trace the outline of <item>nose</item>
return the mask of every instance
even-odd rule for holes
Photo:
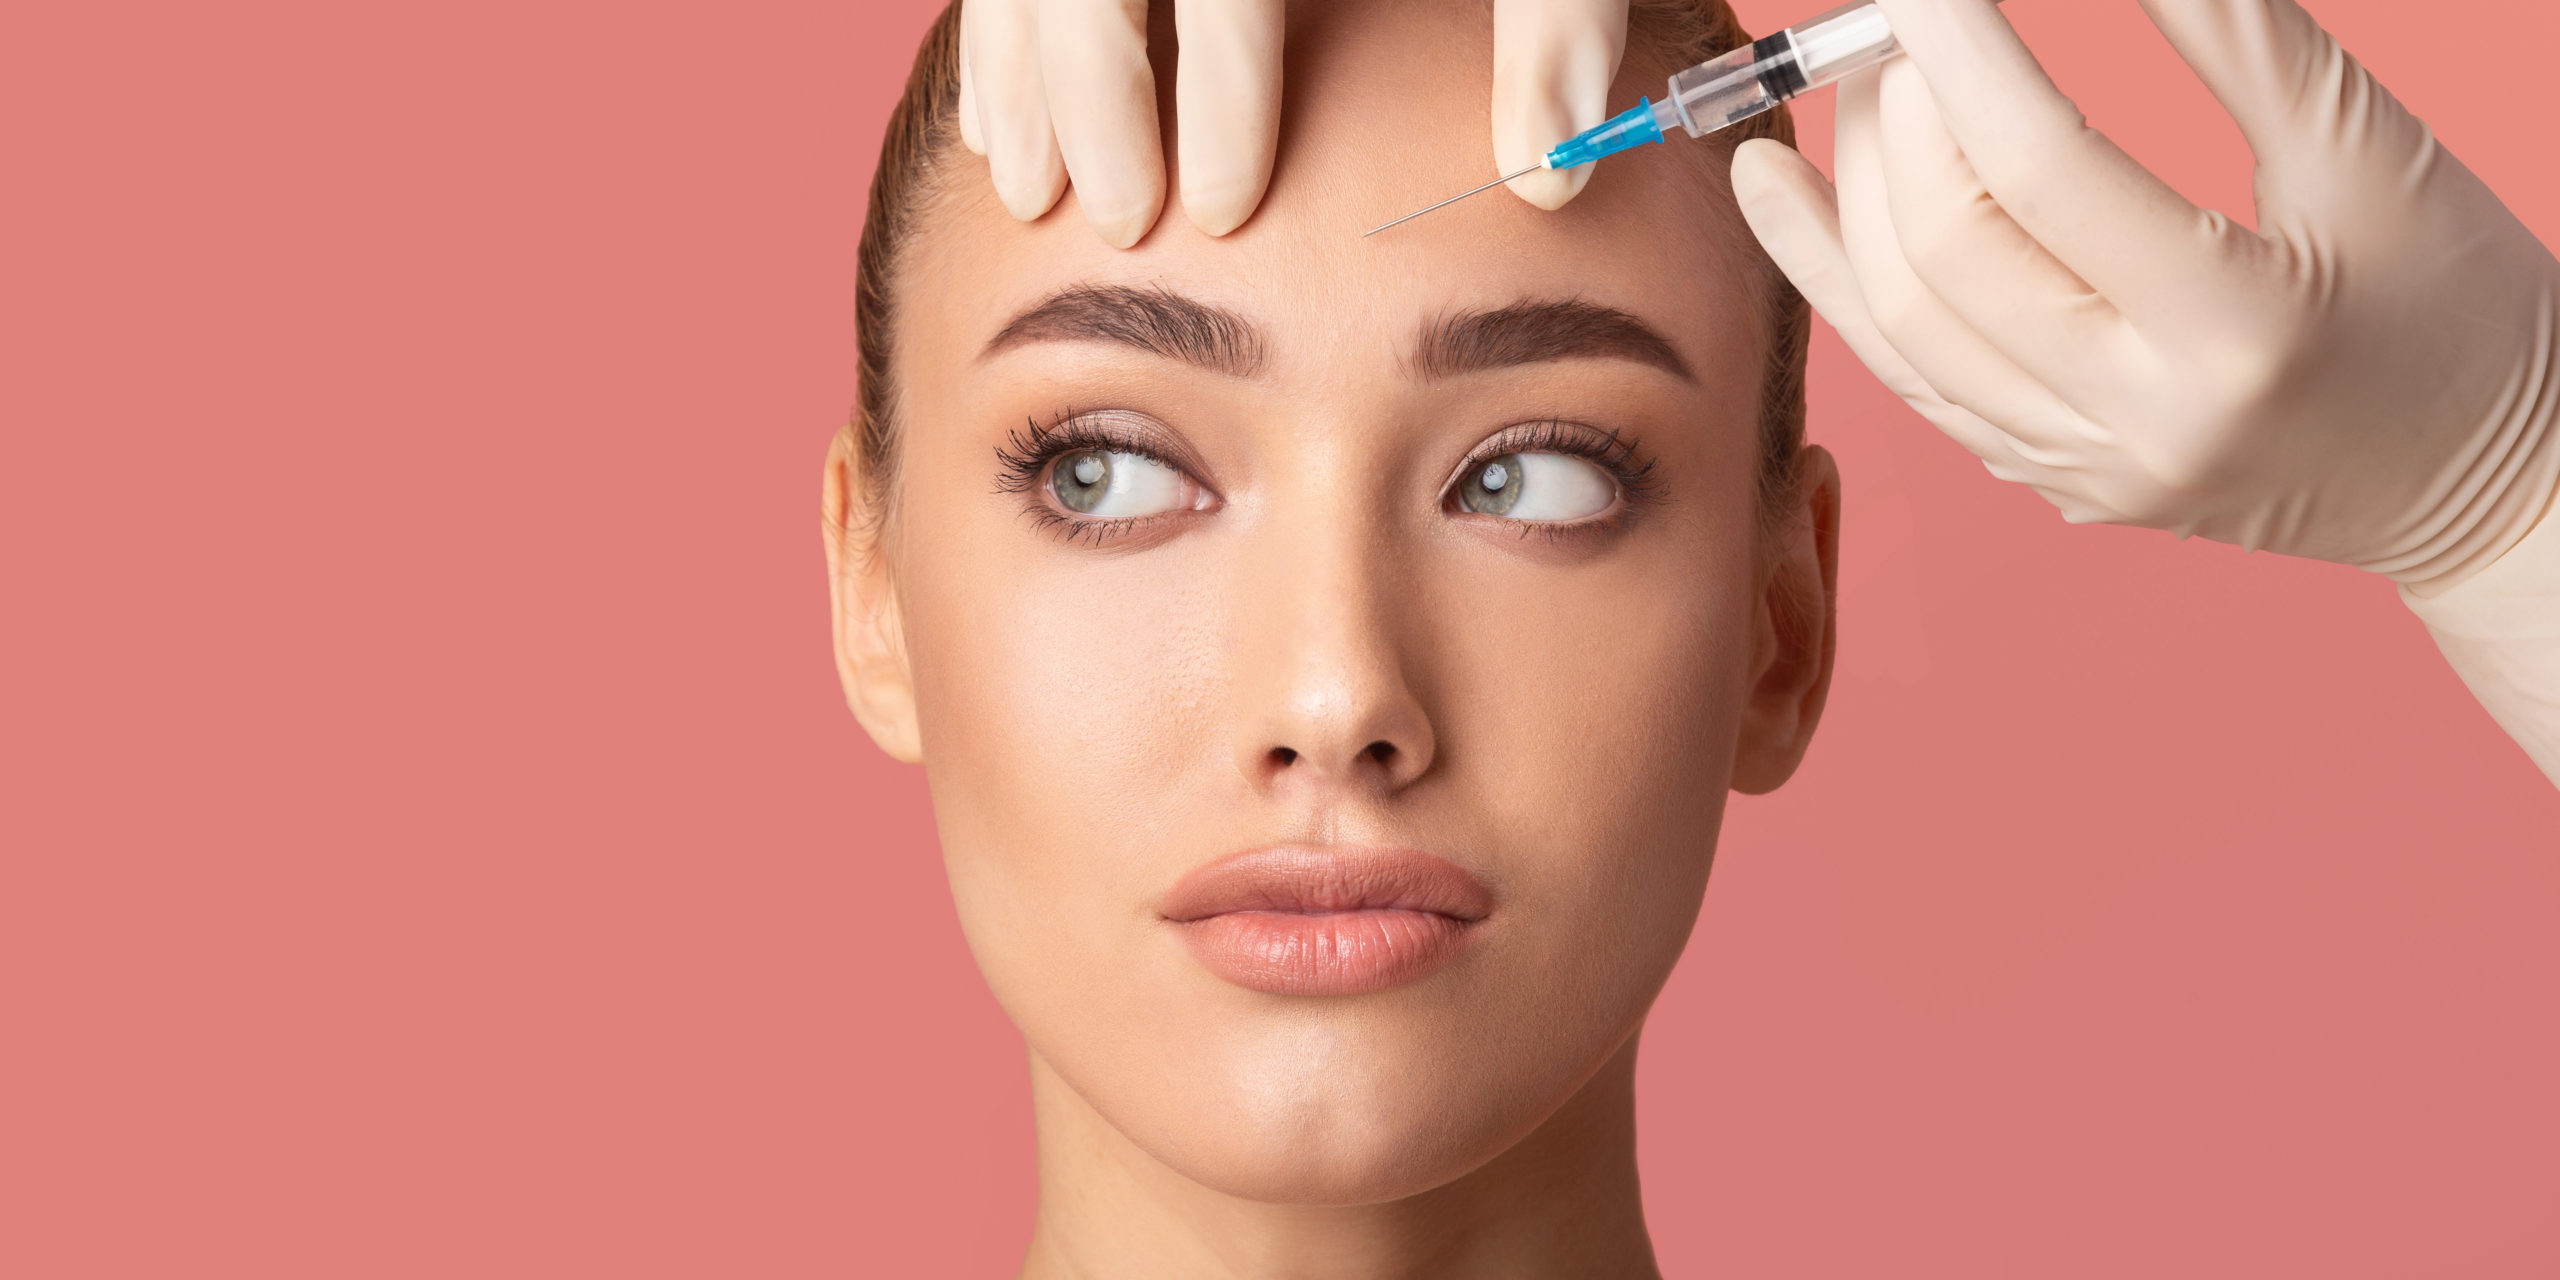
[[[1433,721],[1412,680],[1422,657],[1415,639],[1427,632],[1427,620],[1396,580],[1395,557],[1383,554],[1374,529],[1352,520],[1311,536],[1271,536],[1274,545],[1239,577],[1246,595],[1237,603],[1232,647],[1240,697],[1238,765],[1263,790],[1357,791],[1378,795],[1398,792],[1429,773],[1437,753]]]

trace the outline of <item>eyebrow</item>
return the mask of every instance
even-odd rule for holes
[[[1565,301],[1525,301],[1494,308],[1457,312],[1429,324],[1418,339],[1412,363],[1424,376],[1443,377],[1548,361],[1587,358],[1615,358],[1649,365],[1694,384],[1697,378],[1664,335],[1632,314],[1605,306],[1569,299]]]
[[[1160,288],[1084,285],[1057,292],[1012,317],[980,353],[982,359],[1012,348],[1042,342],[1099,342],[1125,346],[1229,376],[1250,377],[1261,369],[1265,351],[1259,328],[1240,315]]]

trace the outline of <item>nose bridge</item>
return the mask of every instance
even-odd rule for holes
[[[1417,690],[1419,622],[1404,581],[1407,560],[1396,545],[1391,499],[1373,469],[1335,449],[1310,449],[1331,456],[1292,467],[1293,481],[1272,485],[1240,581],[1233,652],[1245,698],[1237,748],[1240,767],[1261,783],[1314,778],[1398,789],[1428,770],[1436,749],[1431,718]]]

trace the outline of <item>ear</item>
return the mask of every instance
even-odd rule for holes
[[[870,532],[879,527],[860,468],[852,430],[838,432],[826,456],[822,486],[822,532],[828,568],[835,658],[848,702],[856,718],[883,752],[905,764],[922,761],[912,677],[905,655],[898,602],[887,571],[887,557]]]
[[[1799,457],[1794,495],[1772,531],[1767,572],[1758,604],[1753,671],[1731,783],[1734,790],[1757,795],[1774,790],[1790,777],[1804,756],[1824,706],[1833,669],[1837,615],[1836,602],[1840,480],[1834,459],[1820,446],[1807,446]]]

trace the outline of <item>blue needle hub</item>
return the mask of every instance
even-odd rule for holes
[[[1570,169],[1635,146],[1662,141],[1663,134],[1649,98],[1640,100],[1638,105],[1558,144],[1547,153],[1543,167],[1553,170]]]

